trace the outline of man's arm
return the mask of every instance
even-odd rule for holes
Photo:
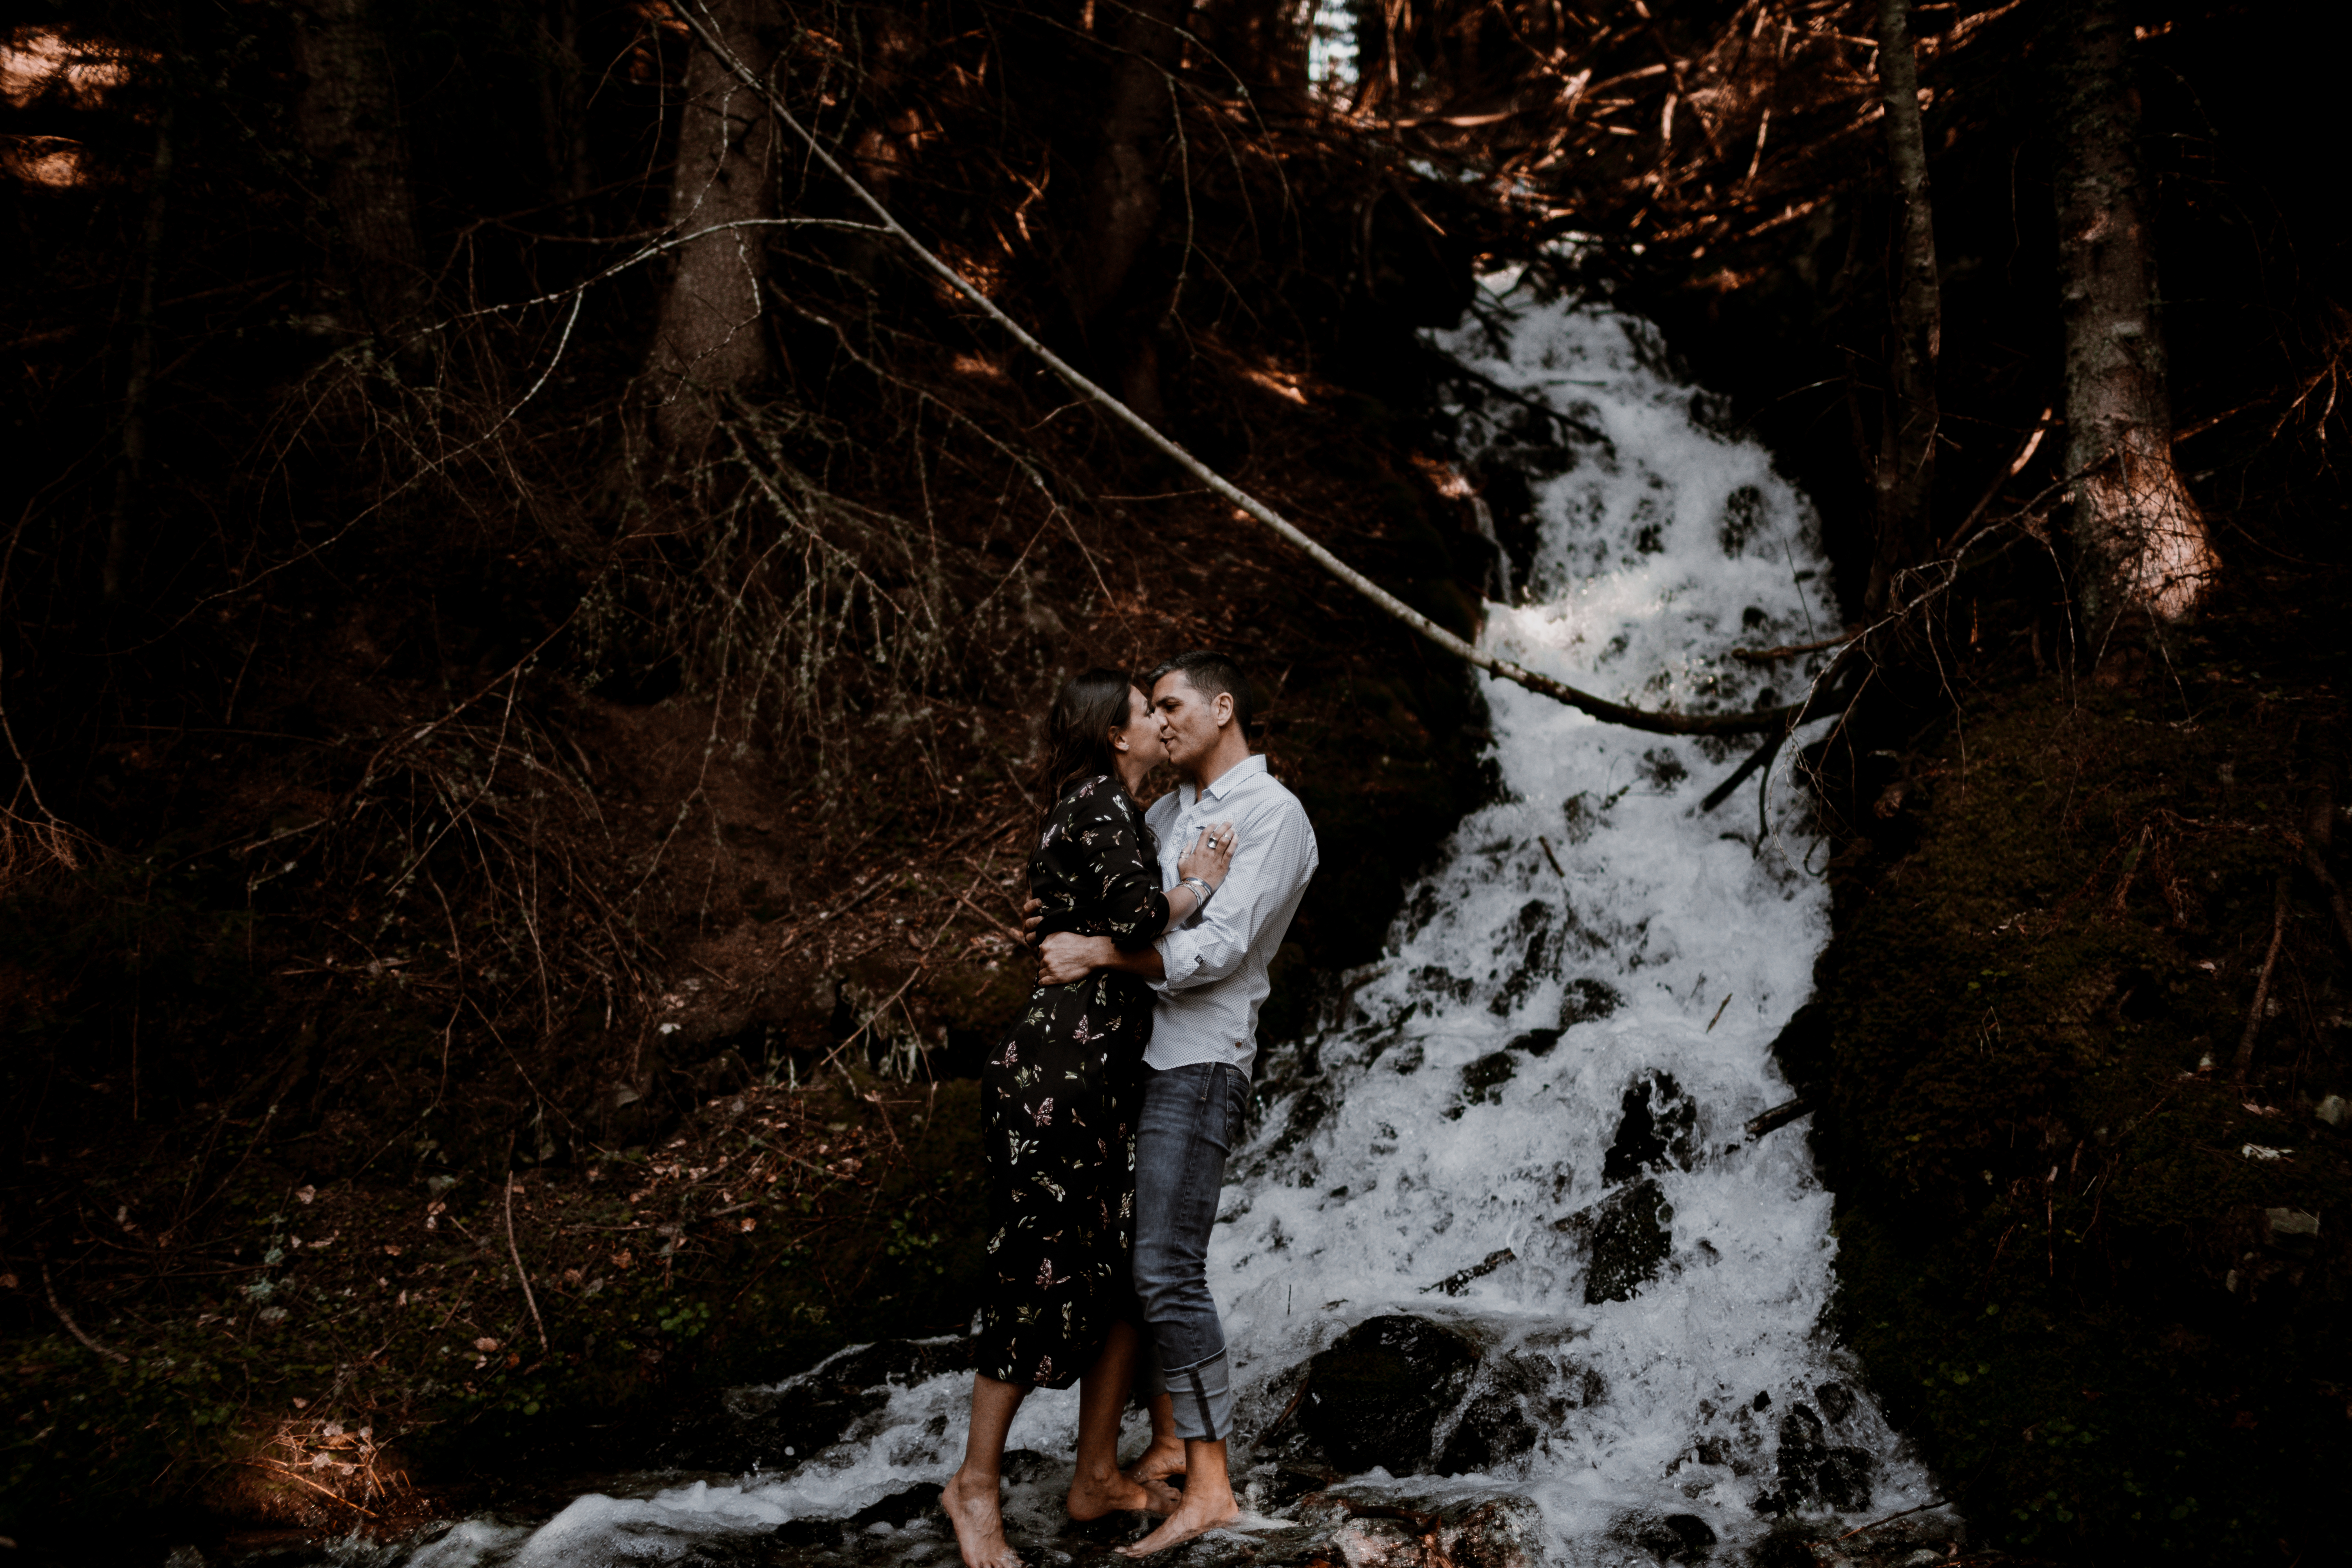
[[[1097,968],[1136,973],[1153,983],[1165,977],[1163,960],[1156,946],[1131,952],[1121,951],[1109,937],[1088,937],[1071,932],[1055,932],[1044,937],[1039,944],[1040,959],[1039,984],[1052,985],[1072,984]]]

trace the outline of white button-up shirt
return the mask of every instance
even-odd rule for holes
[[[1270,774],[1265,756],[1254,753],[1200,792],[1185,784],[1152,803],[1146,818],[1156,836],[1165,886],[1175,883],[1179,861],[1203,827],[1231,820],[1239,847],[1226,877],[1204,910],[1161,936],[1156,944],[1164,964],[1145,1062],[1160,1070],[1203,1062],[1228,1062],[1248,1076],[1255,1056],[1255,1026],[1260,1005],[1270,992],[1269,965],[1286,936],[1318,861],[1318,847],[1306,812],[1295,795]]]

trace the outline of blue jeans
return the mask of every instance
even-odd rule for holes
[[[1248,1093],[1246,1077],[1230,1065],[1208,1063],[1161,1070],[1149,1068],[1138,1132],[1134,1279],[1156,1352],[1153,1388],[1172,1394],[1177,1432],[1188,1440],[1222,1439],[1230,1434],[1233,1402],[1222,1322],[1205,1279],[1205,1258],[1216,1215],[1226,1159],[1240,1131]]]

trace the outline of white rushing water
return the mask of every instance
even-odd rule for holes
[[[1467,1477],[1398,1482],[1418,1498],[1505,1487],[1535,1499],[1565,1563],[1626,1558],[1627,1520],[1695,1514],[1729,1545],[1761,1534],[1790,1412],[1809,1404],[1845,1467],[1843,1506],[1886,1513],[1929,1500],[1928,1480],[1853,1383],[1820,1323],[1832,1285],[1829,1198],[1813,1175],[1800,1126],[1748,1141],[1741,1123],[1789,1097],[1768,1047],[1808,989],[1829,914],[1793,788],[1776,777],[1772,831],[1759,838],[1753,784],[1711,815],[1697,801],[1740,753],[1604,726],[1508,684],[1486,682],[1503,797],[1462,821],[1436,868],[1409,896],[1383,962],[1360,973],[1307,1041],[1268,1053],[1262,1121],[1232,1171],[1210,1263],[1242,1381],[1244,1433],[1269,1429],[1293,1397],[1303,1362],[1366,1318],[1405,1311],[1463,1324],[1514,1367],[1537,1441]],[[1795,695],[1795,671],[1731,661],[1727,648],[1806,641],[1837,625],[1811,510],[1756,447],[1715,433],[1644,344],[1648,329],[1604,310],[1509,302],[1489,294],[1486,317],[1440,344],[1478,374],[1581,423],[1591,434],[1561,442],[1548,418],[1492,394],[1463,415],[1465,458],[1518,465],[1532,485],[1540,545],[1510,566],[1517,604],[1489,607],[1487,645],[1574,683],[1650,706],[1737,708]],[[417,1565],[656,1560],[709,1538],[856,1510],[950,1472],[961,1447],[967,1376],[902,1386],[845,1442],[780,1474],[579,1500],[543,1526],[468,1524],[415,1553]],[[1074,1392],[1034,1395],[1014,1424],[1012,1447],[1066,1457],[1076,1436]],[[1630,1092],[1655,1114],[1653,1170],[1603,1173]],[[1606,1236],[1656,1235],[1623,1219],[1630,1203],[1664,1218],[1670,1239],[1613,1289]],[[1509,1257],[1447,1295],[1428,1288],[1507,1251]],[[934,1534],[904,1557],[952,1562],[952,1544]]]

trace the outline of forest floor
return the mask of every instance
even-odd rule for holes
[[[306,861],[295,897],[257,917],[244,874],[186,887],[151,939],[210,991],[235,990],[246,1065],[206,1095],[72,1050],[123,910],[105,903],[26,937],[0,972],[0,1001],[47,1050],[0,1279],[0,1347],[18,1390],[0,1439],[0,1527],[31,1561],[83,1557],[95,1531],[144,1553],[351,1529],[381,1533],[646,1458],[647,1438],[715,1388],[785,1377],[847,1342],[961,1331],[976,1294],[984,1215],[975,1077],[980,1055],[1027,996],[1029,966],[1013,942],[1033,800],[1013,761],[1055,674],[1041,668],[975,705],[938,704],[929,721],[946,769],[887,750],[856,796],[823,801],[756,753],[709,750],[710,711],[690,691],[635,702],[555,684],[537,699],[574,749],[627,865],[662,864],[683,917],[655,941],[640,993],[552,997],[545,1041],[452,1052],[448,989],[407,977],[425,950],[367,919],[368,894]],[[1374,956],[1402,889],[1482,790],[1483,729],[1464,672],[1257,542],[1227,509],[1181,492],[1092,545],[1131,587],[1063,597],[1041,642],[1140,665],[1191,645],[1239,646],[1270,700],[1265,748],[1343,856],[1331,856],[1286,950],[1266,1028],[1297,1028],[1320,976]],[[1438,608],[1472,602],[1490,551],[1435,468],[1350,395],[1308,382],[1265,415],[1254,464],[1296,478],[1291,501]],[[268,834],[325,791],[285,758],[228,745],[194,777],[182,752],[118,759],[126,795],[171,780],[174,810],[220,838]],[[312,711],[382,705],[389,613],[323,639],[300,696]],[[671,833],[692,805],[701,837]]]

